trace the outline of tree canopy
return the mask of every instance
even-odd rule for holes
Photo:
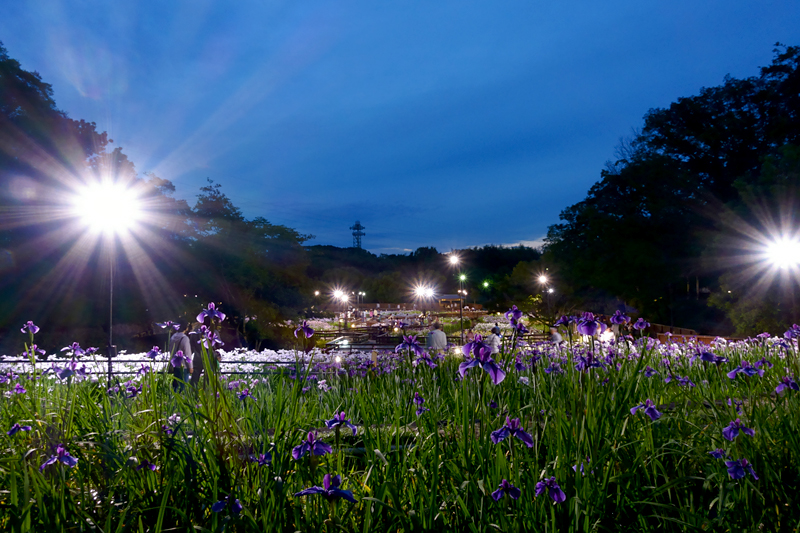
[[[547,257],[557,265],[561,276],[584,298],[603,292],[609,300],[617,298],[635,307],[655,321],[722,333],[734,326],[740,334],[757,332],[756,324],[720,314],[718,309],[731,310],[730,305],[706,306],[707,295],[720,291],[720,277],[726,268],[718,243],[736,239],[725,212],[737,211],[739,232],[742,226],[759,227],[758,214],[747,206],[771,204],[775,210],[779,199],[796,198],[797,180],[796,153],[800,128],[800,48],[778,46],[772,64],[761,69],[760,75],[744,79],[726,78],[720,86],[702,89],[698,95],[678,99],[667,108],[652,109],[645,115],[643,129],[620,147],[618,160],[609,163],[584,200],[561,211],[561,222],[549,228],[546,244]],[[785,326],[791,319],[791,314],[783,313],[778,321]]]

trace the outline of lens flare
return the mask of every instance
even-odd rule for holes
[[[73,203],[73,208],[76,215],[80,217],[89,228],[96,232],[111,233],[117,233],[129,230],[141,217],[141,209],[139,200],[134,191],[123,186],[108,182],[88,186],[78,192]]]
[[[765,252],[766,259],[777,268],[786,269],[797,267],[800,263],[800,241],[783,237],[769,243],[766,247]]]

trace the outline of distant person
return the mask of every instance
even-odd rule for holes
[[[442,324],[437,322],[433,324],[427,338],[427,342],[426,342],[429,353],[436,353],[447,350],[447,337],[442,328]]]
[[[550,327],[550,334],[549,341],[557,344],[562,342],[563,338],[558,331],[556,327]]]
[[[465,337],[468,343],[469,342],[473,342],[475,339],[475,334],[472,328],[471,328],[466,332]]]
[[[173,389],[181,392],[184,388],[185,384],[189,382],[189,379],[193,372],[193,359],[191,341],[188,335],[192,328],[191,323],[189,323],[182,330],[172,335],[169,342],[169,350],[170,356],[174,356],[177,351],[181,351],[185,359],[179,366],[175,367],[170,364],[172,373],[175,379],[173,381]]]
[[[500,330],[499,326],[497,324],[491,329],[491,333],[483,341],[491,350],[491,354],[496,354],[500,352],[501,341]]]

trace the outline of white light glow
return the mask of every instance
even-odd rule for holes
[[[778,268],[793,268],[800,265],[800,240],[787,238],[780,238],[768,244],[766,248],[765,254],[768,261]]]
[[[539,282],[543,284],[547,283],[548,279],[547,276],[543,275],[540,275],[538,279]]]
[[[344,295],[343,291],[336,289],[333,293],[334,298],[338,299],[342,299]]]
[[[81,217],[88,227],[94,231],[109,233],[119,233],[130,229],[141,218],[141,208],[139,200],[134,191],[123,186],[109,182],[88,186],[79,192],[74,201],[74,212]]]
[[[449,259],[449,261],[452,265],[456,265],[459,264],[460,260],[460,258],[456,255],[451,255]]]
[[[553,288],[549,288],[548,291],[548,293],[552,294],[553,292],[554,294],[554,290]]]

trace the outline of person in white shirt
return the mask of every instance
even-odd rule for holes
[[[491,354],[495,354],[499,353],[501,344],[500,329],[497,325],[491,329],[491,333],[483,340],[484,344],[491,348]]]
[[[446,351],[447,347],[447,335],[443,332],[441,324],[437,322],[433,324],[427,337],[426,346],[430,355],[442,351]]]

